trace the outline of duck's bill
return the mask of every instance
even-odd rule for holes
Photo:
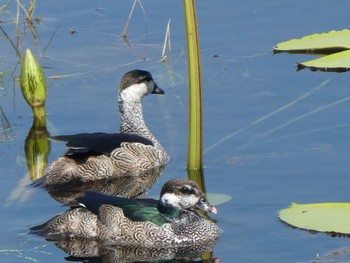
[[[158,87],[159,86],[155,83],[153,91],[150,93],[154,94],[158,94],[163,95],[164,94],[164,90]]]
[[[216,214],[218,213],[216,208],[214,206],[210,205],[208,201],[204,198],[201,198],[197,204],[196,203],[196,208],[197,208],[203,211],[210,213]]]

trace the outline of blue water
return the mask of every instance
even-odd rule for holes
[[[333,251],[349,246],[349,238],[332,238],[323,234],[313,235],[305,231],[293,229],[277,220],[278,211],[293,202],[306,203],[315,202],[348,201],[349,170],[349,101],[341,102],[350,95],[348,74],[311,72],[307,70],[296,72],[296,63],[308,60],[312,56],[280,54],[273,56],[271,50],[277,43],[310,34],[345,29],[348,25],[349,3],[342,1],[310,1],[297,3],[290,1],[197,1],[197,11],[201,48],[204,118],[205,178],[208,192],[228,194],[233,199],[217,207],[220,213],[214,217],[224,232],[214,250],[214,256],[219,257],[221,262],[312,262],[319,254],[321,262],[340,262],[349,261],[350,256],[326,256]],[[117,89],[121,76],[131,68],[148,69],[167,95],[160,97],[147,97],[144,101],[145,118],[150,128],[172,156],[172,161],[150,191],[150,195],[157,195],[162,184],[170,178],[186,177],[185,171],[187,144],[187,92],[186,47],[182,2],[176,1],[142,0],[146,17],[137,5],[128,30],[130,49],[120,37],[128,17],[132,1],[52,1],[38,1],[34,16],[41,17],[41,23],[36,25],[40,48],[36,47],[27,28],[23,28],[23,18],[20,24],[21,53],[29,46],[38,57],[48,79],[49,90],[46,108],[48,115],[48,128],[51,134],[70,134],[82,132],[115,132],[118,128]],[[28,234],[28,227],[44,222],[64,209],[43,191],[25,187],[29,182],[24,155],[24,141],[32,124],[31,111],[25,103],[19,89],[10,76],[18,77],[17,60],[14,50],[1,33],[0,70],[6,74],[0,90],[0,105],[12,128],[1,131],[0,152],[1,163],[0,210],[0,262],[62,262],[67,254],[42,238]],[[15,27],[12,20],[17,14],[14,0],[0,19],[0,25],[15,42]],[[160,62],[166,26],[171,18],[171,48],[169,69]],[[62,143],[52,142],[49,163],[65,152]],[[304,99],[283,110],[284,106],[304,95]]]

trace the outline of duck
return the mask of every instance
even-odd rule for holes
[[[42,235],[52,240],[80,239],[97,240],[110,245],[154,247],[182,247],[190,245],[198,245],[216,242],[221,232],[217,224],[197,211],[217,214],[217,209],[208,202],[198,184],[191,180],[185,179],[171,179],[162,186],[159,199],[130,199],[122,197],[113,197],[94,192],[87,192],[75,201],[80,205],[72,207],[68,210],[54,217],[45,223],[31,228],[31,233]]]
[[[43,176],[32,183],[33,186],[38,186],[49,189],[66,189],[70,187],[76,187],[86,182],[104,179],[126,176],[137,176],[150,169],[165,165],[171,159],[160,143],[151,132],[147,126],[144,119],[141,101],[144,96],[151,94],[164,94],[164,90],[159,87],[154,80],[150,72],[136,69],[126,73],[122,78],[119,89],[118,99],[120,118],[120,126],[119,133],[83,133],[72,135],[51,136],[51,139],[65,142],[68,148],[65,154],[52,163],[45,171]]]

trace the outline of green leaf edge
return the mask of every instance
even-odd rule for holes
[[[328,32],[322,33],[318,33],[310,35],[305,36],[301,38],[291,39],[290,40],[278,43],[273,49],[273,53],[288,52],[295,53],[293,52],[308,53],[322,51],[330,49],[331,50],[333,49],[338,51],[341,50],[345,50],[350,49],[350,41],[346,41],[346,37],[350,38],[350,29],[346,29],[338,31],[333,30]],[[343,41],[339,41],[339,35],[345,39]],[[313,43],[309,44],[310,41],[314,42],[317,41],[319,42],[317,44]]]
[[[342,72],[349,71],[350,69],[350,50],[344,50],[346,51],[339,52],[319,58],[300,63],[297,63],[298,67],[298,70],[305,69],[303,68],[308,68],[313,71],[317,71],[317,70],[321,71],[332,72]]]
[[[290,206],[279,211],[278,216],[281,221],[295,228],[301,229],[309,231],[316,232],[331,234],[333,236],[341,236],[350,237],[350,225],[348,231],[341,231],[333,230],[332,226],[327,229],[329,230],[322,230],[312,227],[307,227],[294,224],[288,220],[284,219],[284,214],[292,209],[297,207],[305,209],[314,208],[320,208],[324,207],[327,208],[342,209],[347,208],[345,209],[350,209],[350,203],[348,202],[334,202],[320,203],[300,204],[293,202],[292,202]]]

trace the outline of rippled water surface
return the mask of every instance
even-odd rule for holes
[[[220,258],[220,262],[311,262],[319,256],[319,262],[349,262],[349,239],[331,237],[293,229],[280,222],[277,217],[278,211],[293,202],[306,203],[314,202],[349,201],[350,167],[349,77],[348,73],[339,74],[304,71],[296,72],[296,62],[305,61],[312,57],[304,55],[272,54],[271,50],[279,42],[309,34],[345,29],[348,25],[350,3],[343,1],[244,1],[196,1],[201,50],[204,117],[205,179],[208,192],[226,194],[232,197],[230,201],[218,206],[219,214],[214,216],[223,233],[213,252],[214,257]],[[54,134],[70,134],[82,132],[115,132],[118,128],[117,89],[121,76],[129,70],[136,68],[149,70],[158,84],[166,91],[165,96],[144,98],[145,118],[150,128],[172,156],[172,160],[150,191],[150,195],[157,196],[163,183],[171,178],[186,177],[185,169],[187,145],[187,84],[186,45],[182,1],[142,0],[145,15],[137,5],[128,28],[129,45],[120,38],[131,8],[133,1],[37,1],[34,17],[40,17],[40,24],[35,23],[37,46],[20,12],[19,34],[20,53],[29,46],[39,59],[48,79],[49,90],[46,107],[49,133]],[[15,21],[17,13],[16,2],[12,1],[1,17],[0,49],[1,95],[0,100],[2,124],[0,138],[1,177],[0,196],[0,262],[63,262],[67,254],[42,238],[28,234],[28,227],[44,222],[65,209],[41,190],[25,187],[30,182],[24,152],[24,142],[32,124],[32,113],[24,101],[14,78],[19,76],[18,57],[4,33],[16,44]],[[171,53],[168,49],[168,66],[160,62],[166,28],[169,18],[171,31]],[[64,143],[51,142],[50,163],[64,153]]]

